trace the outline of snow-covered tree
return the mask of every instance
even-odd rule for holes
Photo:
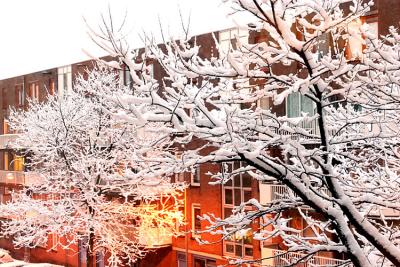
[[[188,36],[159,45],[150,37],[146,38],[147,48],[140,53],[131,49],[120,31],[106,24],[100,34],[90,31],[94,40],[130,70],[132,91],[128,94],[108,94],[120,108],[114,115],[127,122],[150,128],[152,123],[160,123],[159,132],[183,145],[200,140],[198,147],[185,147],[180,166],[163,170],[167,174],[182,168],[192,168],[199,164],[210,162],[222,163],[222,172],[212,174],[213,183],[224,184],[240,173],[246,172],[259,181],[286,185],[288,194],[269,204],[260,204],[255,198],[236,207],[230,217],[220,219],[209,213],[202,218],[210,223],[206,231],[219,234],[225,239],[240,236],[255,223],[258,230],[253,232],[253,237],[261,241],[280,236],[290,252],[303,252],[307,256],[287,263],[292,266],[296,260],[306,260],[317,253],[326,251],[344,253],[354,266],[400,266],[399,230],[396,224],[386,218],[383,211],[388,208],[400,212],[399,178],[398,174],[400,158],[399,144],[400,96],[399,92],[400,40],[398,32],[391,27],[389,35],[378,39],[366,25],[357,26],[360,18],[368,12],[373,2],[354,0],[232,0],[233,14],[251,13],[254,17],[253,23],[238,26],[252,34],[265,35],[257,43],[249,44],[238,37],[232,40],[233,45],[227,50],[220,45],[216,36],[215,43],[218,53],[209,59],[200,55],[202,48]],[[298,209],[312,235],[304,236],[298,235],[298,230],[288,227],[285,211]],[[294,99],[309,103],[311,108],[296,115],[275,113],[273,107]],[[151,64],[160,64],[165,73],[160,81],[148,75]],[[242,162],[241,167],[232,170],[227,164],[233,162]],[[302,212],[303,205],[309,206],[319,214]],[[358,54],[351,50],[351,42],[360,44]],[[200,152],[210,146],[214,151],[206,156]],[[269,101],[270,107],[259,105],[262,101]],[[166,159],[174,157],[165,153]]]
[[[88,266],[93,266],[96,252],[104,253],[107,258],[109,266],[120,266],[124,263],[128,264],[145,255],[152,247],[176,234],[175,228],[177,224],[181,223],[183,214],[178,210],[180,203],[183,186],[170,183],[169,178],[158,175],[157,170],[163,166],[150,161],[151,157],[157,157],[169,148],[156,133],[145,132],[135,124],[115,118],[110,112],[113,108],[105,95],[91,95],[90,91],[101,92],[105,86],[109,92],[128,94],[130,89],[123,84],[113,71],[108,68],[99,66],[89,73],[87,80],[80,76],[75,83],[73,91],[65,92],[63,96],[51,95],[42,103],[32,100],[27,111],[13,111],[10,117],[10,125],[19,135],[14,147],[22,148],[27,157],[27,168],[39,174],[41,179],[13,194],[11,201],[0,207],[1,214],[10,220],[3,222],[1,236],[12,237],[16,247],[33,247],[46,243],[49,235],[61,237],[55,240],[68,240],[54,244],[57,248],[70,249],[77,246],[78,241],[87,248]],[[138,175],[143,168],[147,170],[153,169],[153,173],[147,171],[145,176]]]

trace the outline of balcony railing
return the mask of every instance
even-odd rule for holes
[[[27,186],[32,185],[39,183],[43,180],[41,176],[38,174],[33,172],[13,171],[4,170],[0,170],[0,183],[14,185],[23,185]]]
[[[259,188],[260,186],[260,203],[263,204],[268,204],[272,202],[278,202],[282,200],[288,199],[291,197],[297,197],[297,195],[286,186],[285,185],[273,184],[268,184],[260,183]],[[329,196],[331,195],[328,189],[324,188],[321,188],[317,190],[319,191],[321,195]]]
[[[167,246],[172,245],[172,237],[170,233],[166,233],[162,228],[158,228],[154,227],[153,228],[149,228],[141,229],[139,236],[139,243],[143,245],[148,248],[154,248],[163,247]]]
[[[281,250],[272,249],[266,248],[262,248],[261,255],[263,259],[263,266],[276,267],[290,266],[297,267],[319,267],[340,266],[353,267],[352,263],[345,263],[348,262],[344,260],[317,256],[305,257],[306,255],[301,253],[293,252],[289,252]],[[303,260],[297,263],[301,258],[305,260]]]
[[[0,149],[7,149],[12,147],[12,143],[17,139],[18,135],[19,134],[2,134],[4,135],[0,135]]]
[[[310,122],[305,122],[303,121],[297,124],[289,123],[288,122],[288,126],[296,131],[295,133],[285,130],[278,130],[277,132],[282,135],[286,135],[290,136],[292,140],[302,141],[307,142],[311,142],[314,140],[316,141],[319,137],[320,136],[318,124],[316,119],[315,119]],[[296,118],[292,118],[290,119],[296,120]]]

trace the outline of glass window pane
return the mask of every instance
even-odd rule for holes
[[[244,190],[246,191],[243,191],[244,199],[243,201],[246,202],[252,198],[252,192],[248,190]]]
[[[287,99],[287,116],[290,117],[299,117],[300,115],[300,111],[299,100],[300,94],[297,92],[290,94]]]
[[[251,247],[245,247],[245,256],[251,256],[249,257],[253,256],[253,248]]]
[[[234,170],[236,170],[240,168],[241,166],[241,162],[239,161],[235,161],[234,164]]]
[[[225,204],[232,205],[233,205],[233,194],[232,189],[225,189]]]
[[[243,255],[242,250],[242,245],[235,245],[235,256],[240,257],[244,256]]]
[[[241,203],[242,202],[241,197],[241,190],[239,189],[234,189],[234,204],[235,206],[239,206]]]
[[[252,179],[250,175],[247,173],[243,173],[242,176],[242,181],[243,185],[242,186],[244,187],[251,188]]]
[[[312,100],[307,97],[303,95],[301,95],[301,112],[308,113],[309,116],[312,116],[314,113],[313,103]]]
[[[235,175],[233,179],[234,181],[234,187],[241,187],[241,179],[240,175]]]
[[[201,216],[201,209],[199,207],[195,207],[194,210],[194,215],[193,213],[194,219],[194,230],[201,230],[201,220],[197,217]]]
[[[225,244],[226,249],[225,249],[227,253],[234,253],[234,245],[229,243]]]
[[[207,259],[206,265],[208,266],[206,267],[215,267],[216,265],[216,261],[215,260],[211,260]]]
[[[206,267],[206,263],[204,259],[200,259],[196,258],[194,260],[194,267]]]
[[[232,209],[230,208],[224,208],[224,217],[226,218],[230,216],[231,214],[232,216]]]
[[[250,230],[247,232],[247,236],[243,237],[243,241],[245,243],[243,244],[252,245],[253,240],[252,237],[252,231]]]

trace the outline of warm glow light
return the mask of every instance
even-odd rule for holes
[[[8,180],[13,180],[14,178],[14,177],[13,173],[7,173],[6,177],[7,177]]]

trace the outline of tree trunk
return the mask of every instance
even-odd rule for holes
[[[86,267],[92,267],[96,266],[94,265],[96,258],[95,260],[94,245],[94,236],[93,231],[90,231],[89,238],[86,250],[86,256],[87,258],[86,263]]]
[[[95,260],[94,243],[94,236],[93,229],[90,229],[90,232],[87,247],[87,267],[94,267],[95,265]]]

